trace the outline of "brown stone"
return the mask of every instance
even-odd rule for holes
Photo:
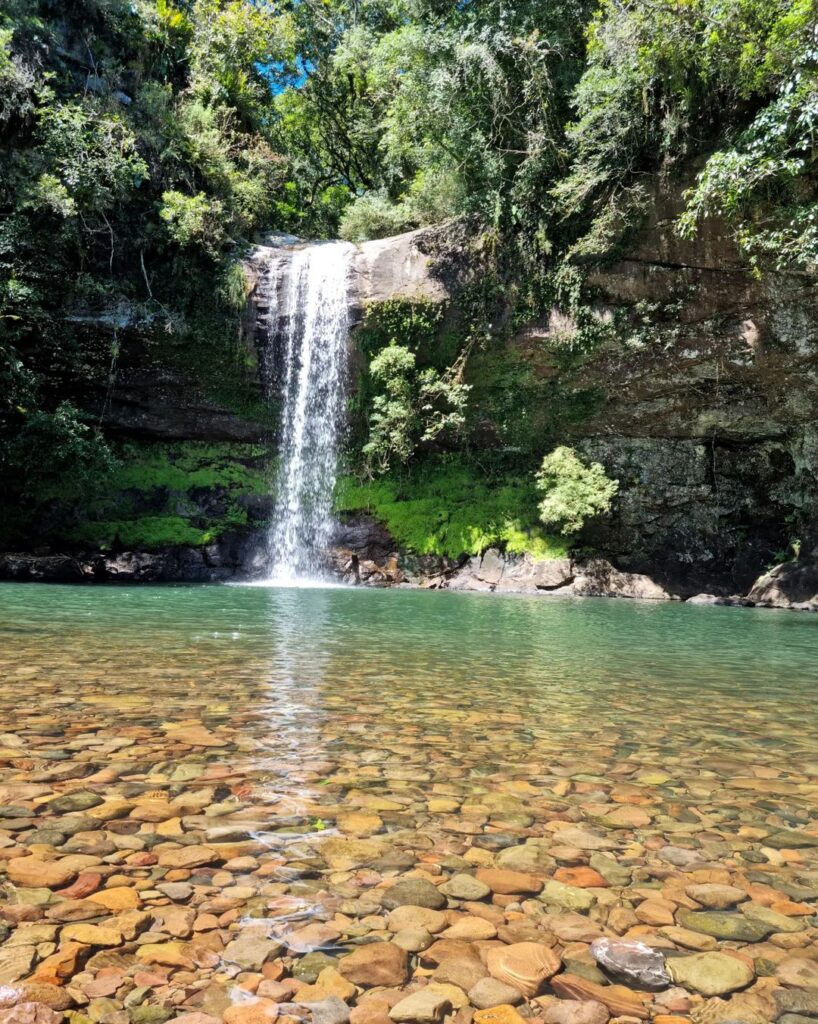
[[[476,871],[475,877],[489,887],[493,893],[505,895],[526,894],[534,894],[539,893],[543,886],[543,881],[530,874],[506,869],[481,868]]]
[[[556,870],[554,874],[554,879],[579,888],[600,888],[609,886],[608,881],[598,872],[587,866],[563,867]]]
[[[215,863],[220,859],[218,851],[208,846],[188,846],[175,850],[164,851],[159,857],[159,866],[177,869],[183,868],[187,869]]]
[[[64,926],[62,933],[62,939],[93,946],[110,947],[121,945],[123,936],[119,929],[113,926],[105,926],[82,923],[77,923]]]
[[[223,1024],[269,1024],[278,1017],[278,1004],[268,999],[260,998],[230,1006],[223,1013]]]
[[[603,1003],[614,1016],[635,1017],[640,1020],[648,1020],[650,1015],[647,1005],[650,1001],[649,997],[638,994],[620,985],[600,985],[575,975],[563,974],[551,979],[551,986],[557,994],[564,999],[590,1000]]]
[[[106,908],[88,899],[81,900],[64,900],[49,908],[46,912],[46,917],[51,920],[66,922],[89,920],[108,915]]]
[[[486,958],[486,965],[491,976],[515,988],[528,998],[533,998],[540,990],[543,984],[557,972],[562,966],[561,960],[551,948],[542,944],[530,942],[521,942],[506,946],[490,949]]]
[[[389,987],[401,985],[407,980],[409,967],[408,952],[391,942],[378,942],[362,946],[339,961],[339,972],[355,984],[365,988],[372,987]]]
[[[25,887],[45,887],[54,889],[64,886],[75,878],[78,873],[76,869],[59,861],[45,861],[33,856],[12,858],[5,867],[9,877],[15,884]]]
[[[89,896],[89,901],[97,903],[113,912],[117,912],[139,908],[141,901],[135,889],[123,886],[100,890]]]
[[[348,980],[332,967],[326,967],[320,973],[315,983],[298,989],[296,1000],[301,1003],[319,1002],[332,997],[336,997],[346,1002],[352,999],[356,991],[355,985]]]
[[[525,1024],[525,1020],[511,1004],[502,1004],[501,1005],[481,1010],[477,1010],[474,1014],[473,1018],[474,1024]]]
[[[195,965],[188,953],[186,945],[180,942],[167,942],[165,943],[150,943],[139,947],[136,953],[137,959],[143,963],[150,964],[155,964],[192,969]]]
[[[89,948],[81,943],[63,940],[59,949],[53,954],[47,957],[37,965],[34,980],[58,984],[71,977],[76,973],[80,961],[90,954]]]
[[[69,900],[81,900],[93,893],[98,889],[102,882],[102,876],[95,872],[81,872],[71,886],[57,890],[57,894]]]

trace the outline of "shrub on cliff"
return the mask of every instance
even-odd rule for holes
[[[585,464],[573,448],[561,445],[544,458],[540,469],[536,475],[536,486],[545,496],[539,505],[540,517],[545,525],[558,527],[563,535],[575,534],[581,530],[587,519],[609,510],[619,485],[618,481],[608,478],[601,463]]]
[[[420,444],[433,442],[444,433],[456,433],[462,428],[469,386],[461,383],[454,368],[442,374],[432,367],[417,369],[415,354],[403,345],[389,345],[375,356],[369,366],[370,376],[384,390],[373,398],[369,440],[362,449],[370,472],[386,472],[393,460],[403,463],[408,462]]]

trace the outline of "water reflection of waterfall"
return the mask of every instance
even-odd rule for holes
[[[316,799],[315,780],[321,777],[325,756],[322,730],[326,727],[324,692],[328,677],[333,675],[331,645],[324,639],[330,635],[330,603],[334,590],[310,590],[308,603],[302,590],[274,589],[269,591],[267,638],[270,650],[270,665],[266,674],[268,735],[264,747],[268,753],[256,762],[268,778],[262,790],[264,802],[275,806],[276,832],[258,836],[275,848],[282,848],[302,837],[310,817],[310,806]]]
[[[280,462],[276,482],[274,514],[269,537],[271,579],[282,582],[322,578],[325,555],[333,531],[332,499],[336,476],[339,438],[344,409],[349,316],[347,290],[350,257],[355,248],[345,242],[315,244],[294,252],[290,264],[287,303],[289,317],[282,360],[283,407],[280,436]]]

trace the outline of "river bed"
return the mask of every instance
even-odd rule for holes
[[[608,1018],[759,1022],[818,1013],[818,746],[818,621],[786,613],[662,604],[333,588],[6,586],[0,588],[0,1016],[39,1002],[37,1024],[156,1024],[175,1018],[190,1024],[256,1024],[273,1019],[362,1024],[453,1019],[460,1024],[510,1024],[529,1016],[560,1024],[603,1024]],[[648,960],[662,983],[645,984]]]

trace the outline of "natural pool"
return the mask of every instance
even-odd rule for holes
[[[0,1005],[42,999],[60,1021],[147,1024],[195,1013],[187,1024],[253,1024],[278,1017],[338,1024],[352,1006],[352,1024],[455,1018],[463,1024],[503,1003],[508,1024],[528,1015],[563,1024],[635,1019],[765,1022],[818,1016],[818,932],[813,925],[818,881],[818,619],[790,613],[590,600],[540,599],[402,591],[233,587],[54,587],[8,584],[0,587]],[[600,969],[599,937],[636,939],[658,949],[662,984],[650,991],[620,962],[633,948],[610,947],[607,972]]]

